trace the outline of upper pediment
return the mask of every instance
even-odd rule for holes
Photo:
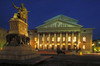
[[[59,28],[64,27],[76,27],[76,25],[74,25],[66,23],[59,21],[55,21],[57,22],[54,22],[50,24],[50,23],[45,25],[45,24],[41,27],[44,28],[58,28],[61,27]]]
[[[46,21],[45,20],[45,24],[41,25],[35,28],[38,28],[36,29],[41,28],[58,28],[61,27],[59,28],[64,27],[62,28],[71,27],[83,27],[81,25],[77,24],[79,22],[77,20],[72,18],[61,15],[59,15],[57,16]]]

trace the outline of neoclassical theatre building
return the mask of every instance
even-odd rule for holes
[[[57,50],[59,47],[59,49],[69,51],[73,49],[80,49],[84,51],[92,51],[92,37],[93,37],[92,35],[94,28],[83,28],[83,26],[78,24],[78,20],[62,15],[58,15],[58,16],[52,18],[46,21],[45,21],[43,25],[37,26],[35,30],[29,30],[29,35],[31,40],[30,41],[31,46],[32,44],[33,49],[44,50],[44,51],[47,50]]]

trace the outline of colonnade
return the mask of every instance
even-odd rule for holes
[[[55,50],[59,48],[60,49],[68,50],[73,49],[79,49],[80,45],[80,32],[68,32],[64,33],[66,32],[56,33],[51,33],[47,32],[49,33],[38,33],[38,39],[37,48],[43,50]]]

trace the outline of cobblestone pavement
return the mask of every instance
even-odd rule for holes
[[[47,60],[37,64],[34,66],[100,66],[100,56],[89,56],[91,55],[87,56],[82,56],[68,55],[52,55],[52,58],[50,58]],[[45,56],[44,54],[43,56]],[[47,56],[47,55],[46,54],[46,56]]]

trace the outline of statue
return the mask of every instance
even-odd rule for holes
[[[27,24],[27,18],[28,12],[26,8],[25,8],[23,3],[22,2],[21,7],[16,7],[12,1],[12,4],[15,9],[19,10],[17,14],[16,12],[14,15],[14,18],[18,18],[26,22]]]

